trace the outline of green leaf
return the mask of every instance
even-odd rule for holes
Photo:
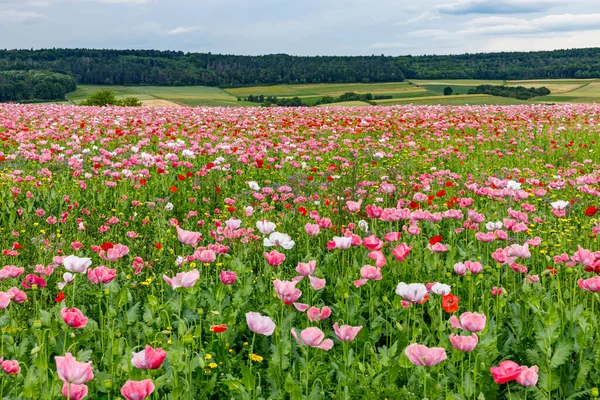
[[[139,317],[141,302],[137,302],[135,305],[130,308],[127,312],[127,319],[128,325],[130,325],[134,323]]]
[[[592,363],[588,360],[584,360],[580,365],[579,369],[574,386],[575,390],[580,390],[587,382],[587,376],[589,373],[592,367]]]
[[[572,351],[573,347],[572,343],[566,343],[562,340],[556,347],[553,354],[551,359],[550,366],[553,369],[555,369],[567,361]]]
[[[91,360],[92,352],[92,350],[80,350],[77,354],[77,355],[76,359],[80,362],[87,362]]]

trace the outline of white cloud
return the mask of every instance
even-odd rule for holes
[[[408,24],[417,22],[435,20],[440,18],[439,13],[430,11],[426,11],[416,16],[411,18],[404,22],[396,24],[399,25]]]
[[[600,13],[598,14],[574,14],[548,15],[543,17],[531,19],[500,17],[489,17],[477,18],[463,24],[466,28],[458,31],[457,34],[474,35],[508,35],[547,32],[564,31],[578,31],[594,29],[600,29]]]
[[[198,27],[188,27],[180,26],[166,32],[167,35],[178,35],[190,32],[195,31],[199,29]]]
[[[21,11],[13,9],[11,9],[0,12],[0,22],[8,24],[12,23],[29,24],[39,22],[48,18],[46,16],[38,13],[27,11]]]
[[[369,48],[374,49],[393,49],[409,47],[408,45],[402,42],[391,42],[387,43],[381,42],[383,43],[375,43],[370,45]]]
[[[449,31],[441,29],[422,29],[424,30],[420,30],[408,32],[408,35],[413,37],[437,39],[447,37],[450,33]]]
[[[587,30],[587,31],[547,33],[543,35],[527,35],[504,37],[488,37],[484,44],[477,50],[484,52],[511,51],[534,51],[579,48],[598,47],[598,37],[600,37],[600,30]]]

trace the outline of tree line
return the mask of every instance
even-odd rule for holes
[[[329,96],[323,96],[314,101],[306,102],[297,96],[292,98],[279,98],[276,96],[252,95],[245,97],[238,97],[238,101],[243,101],[257,103],[267,107],[272,105],[290,107],[304,107],[343,102],[356,101],[361,101],[373,105],[377,104],[372,100],[393,98],[392,96],[384,95],[374,95],[371,93],[363,93],[347,92],[337,97]]]
[[[6,71],[0,71],[0,102],[5,101],[49,100],[54,100],[65,99],[66,93],[74,91],[76,87],[76,80],[71,76],[55,72],[31,70],[10,70]]]
[[[243,56],[207,53],[186,53],[179,51],[135,50],[51,49],[31,50],[0,50],[0,70],[48,70],[73,76],[79,84],[135,85],[199,85],[229,87],[282,84],[355,83],[399,82],[405,79],[492,79],[503,80],[573,78],[600,78],[600,48],[530,52],[510,52],[431,56],[403,56],[395,57],[382,55],[362,56],[293,56],[282,54],[255,56]]]
[[[475,88],[468,91],[468,94],[487,94],[496,96],[507,97],[523,100],[527,100],[535,97],[548,95],[552,92],[548,88],[544,87],[536,88],[526,88],[522,86],[513,87],[505,86],[484,85],[480,85]]]

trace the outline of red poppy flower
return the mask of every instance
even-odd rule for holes
[[[445,182],[445,187],[451,187],[453,184],[454,183],[450,181],[446,181],[448,182]]]
[[[101,249],[105,251],[107,251],[115,246],[110,242],[105,242],[101,245]]]
[[[210,169],[214,167],[216,165],[212,162],[208,163],[205,167],[206,169]]]
[[[442,307],[445,312],[450,313],[454,313],[454,312],[458,311],[459,307],[459,298],[460,297],[449,294],[442,297]]]
[[[236,209],[234,207],[230,206],[227,208],[228,211],[232,213],[236,211]]]
[[[158,174],[163,174],[165,173],[165,169],[161,168],[158,168],[157,171]]]
[[[187,173],[186,171],[186,177],[189,178],[193,176],[193,173],[188,171]]]
[[[441,235],[437,235],[439,236],[434,236],[430,238],[429,242],[431,245],[435,245],[436,243],[440,243],[442,240],[443,239]]]
[[[308,176],[307,179],[309,181],[311,181],[315,178],[312,176]]]
[[[147,182],[147,180],[145,179],[140,179],[139,182],[142,186],[146,186]]]
[[[65,296],[63,292],[61,292],[63,291],[59,292],[56,298],[54,299],[56,303],[58,303],[62,302],[65,298]]]
[[[296,210],[302,214],[302,216],[306,216],[307,212],[308,212],[306,208],[304,207],[300,207]]]
[[[220,194],[221,192],[221,188],[218,186],[216,186],[215,189],[216,193]]]
[[[176,193],[177,191],[177,190],[176,186],[171,186],[170,189],[171,192]]]
[[[160,249],[162,248],[162,245],[159,243],[155,243],[154,246],[155,248]]]
[[[13,250],[17,250],[22,249],[22,247],[18,242],[14,242],[13,245]]]
[[[213,325],[210,327],[210,331],[216,333],[221,333],[227,331],[228,329],[226,325],[227,324],[222,324],[218,325]]]
[[[409,205],[409,208],[412,209],[416,209],[420,208],[420,206],[417,202],[413,201],[411,201]]]
[[[442,197],[446,195],[446,191],[442,189],[443,190],[441,190],[436,193],[436,197]]]
[[[595,215],[598,212],[599,208],[595,206],[591,206],[586,209],[585,214],[586,216],[591,217]]]
[[[179,181],[183,181],[187,178],[183,175],[179,174],[177,177],[177,178]]]

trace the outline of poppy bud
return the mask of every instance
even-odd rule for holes
[[[42,324],[40,320],[35,320],[33,324],[33,327],[37,329],[41,328]]]
[[[112,388],[112,381],[109,379],[105,379],[104,382],[104,387],[109,390]]]
[[[595,387],[591,389],[591,395],[594,397],[598,397],[599,395],[599,389],[596,387]]]

